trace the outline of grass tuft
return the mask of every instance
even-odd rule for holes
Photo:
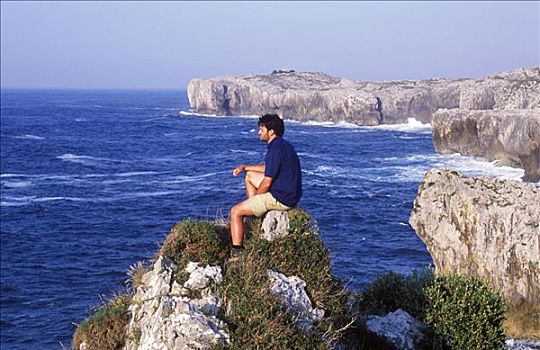
[[[179,270],[183,269],[189,261],[200,262],[205,265],[216,265],[223,264],[228,257],[230,248],[228,227],[224,225],[211,222],[187,219],[175,224],[166,238],[159,254],[170,258],[179,265]]]
[[[73,349],[79,349],[81,344],[85,341],[88,349],[103,350],[121,349],[124,347],[126,338],[126,330],[129,320],[129,314],[128,309],[132,296],[130,295],[117,295],[96,310],[93,315],[80,324],[76,330],[73,339]]]

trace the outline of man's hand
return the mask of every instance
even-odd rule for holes
[[[237,176],[245,170],[245,165],[241,165],[237,167],[233,170],[233,176]]]

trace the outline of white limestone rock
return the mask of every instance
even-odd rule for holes
[[[388,81],[367,82],[333,77],[323,73],[309,72],[297,72],[284,74],[262,75],[225,76],[208,79],[192,79],[189,83],[187,89],[190,105],[193,110],[200,113],[246,115],[260,115],[266,113],[277,113],[288,119],[303,121],[334,122],[345,122],[360,125],[370,125],[404,123],[411,117],[428,124],[437,110],[458,108],[478,110],[489,109],[517,109],[540,108],[540,66],[527,69],[519,69],[478,79],[443,79]],[[377,96],[382,102],[382,116],[377,109]]]
[[[425,324],[411,316],[405,311],[399,309],[394,312],[390,313],[385,316],[377,316],[373,315],[369,316],[366,322],[367,329],[378,336],[385,339],[392,344],[398,349],[409,350],[415,350],[424,338],[424,333],[428,327]]]
[[[524,180],[535,182],[540,181],[540,108],[531,109],[472,110],[462,109],[441,109],[434,114],[432,124],[434,146],[439,153],[446,154],[460,153],[464,155],[475,156],[481,156],[491,161],[498,160],[504,165],[518,167],[525,170]]]
[[[267,213],[264,218],[261,225],[262,234],[262,238],[271,241],[277,238],[285,236],[289,234],[289,220],[287,211],[272,210]]]
[[[282,305],[298,317],[296,322],[299,328],[305,331],[310,331],[314,322],[320,321],[324,315],[324,310],[316,308],[313,308],[312,304],[305,290],[306,283],[300,278],[296,276],[292,276],[288,277],[282,274],[272,270],[268,270],[268,275],[270,279],[271,288],[271,292],[280,299]]]
[[[505,349],[508,350],[540,350],[540,340],[527,340],[507,339],[505,345]]]
[[[154,264],[153,269],[144,275],[129,308],[131,318],[128,328],[127,340],[125,350],[157,349],[161,350],[184,349],[206,349],[218,342],[229,342],[229,337],[225,323],[217,317],[221,309],[220,299],[210,291],[210,283],[220,283],[222,279],[221,268],[212,266],[200,267],[198,263],[189,262],[185,271],[190,274],[188,280],[181,286],[173,279],[177,267],[170,259],[160,256]]]
[[[512,312],[514,306],[518,310],[540,310],[540,186],[507,180],[461,176],[458,172],[442,169],[432,169],[426,175],[419,189],[409,222],[426,245],[435,265],[437,274],[460,274],[480,276],[493,286],[500,289]]]

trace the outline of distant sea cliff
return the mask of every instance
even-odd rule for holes
[[[360,125],[372,125],[406,123],[409,117],[433,125],[434,145],[439,153],[460,153],[464,155],[483,156],[490,160],[499,160],[504,164],[525,169],[524,180],[536,182],[540,179],[540,67],[526,69],[522,68],[478,79],[437,79],[366,82],[333,77],[323,73],[299,72],[284,72],[265,75],[226,76],[207,79],[193,79],[189,82],[187,90],[190,107],[195,112],[222,115],[248,115],[268,113],[277,113],[289,120],[327,122],[344,122]]]

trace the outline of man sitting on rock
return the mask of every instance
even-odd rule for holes
[[[243,218],[250,216],[260,217],[270,210],[288,210],[296,205],[302,194],[301,171],[299,158],[293,146],[282,138],[284,131],[284,122],[277,114],[266,114],[259,118],[258,122],[259,128],[258,132],[260,141],[268,143],[268,148],[265,158],[265,164],[251,165],[241,165],[234,169],[233,175],[237,176],[246,170],[245,181],[246,191],[248,198],[234,206],[231,210],[230,214],[232,247],[231,257],[237,257],[243,248]]]

